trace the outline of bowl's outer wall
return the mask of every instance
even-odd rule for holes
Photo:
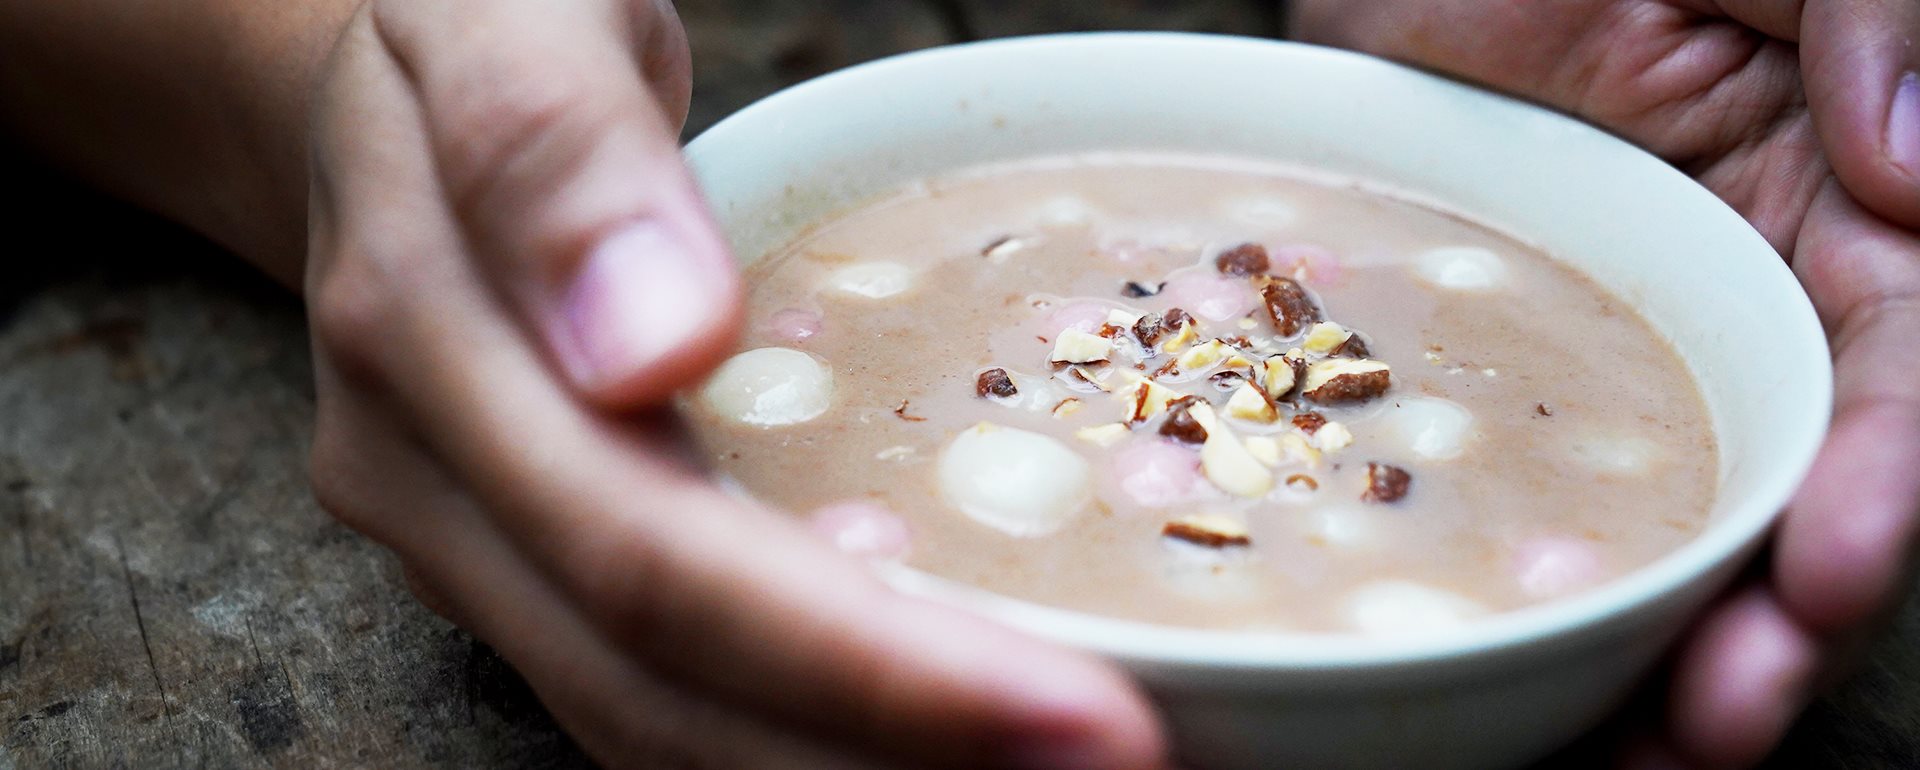
[[[1711,531],[1678,553],[1591,595],[1484,622],[1475,641],[1399,655],[1392,645],[1195,640],[1169,643],[1178,633],[1134,633],[1099,620],[1057,622],[1044,610],[1015,610],[937,589],[922,592],[982,611],[1037,634],[1111,655],[1130,667],[1165,705],[1181,751],[1207,768],[1304,767],[1496,767],[1532,759],[1595,724],[1751,552],[1807,467],[1826,427],[1832,385],[1824,334],[1793,277],[1759,235],[1708,193],[1653,157],[1564,117],[1376,60],[1309,46],[1189,35],[1060,35],[939,50],[865,65],[776,95],[715,127],[688,147],[688,157],[739,254],[750,261],[783,244],[811,223],[911,181],[972,165],[1052,154],[1144,150],[1253,156],[1379,181],[1516,233],[1580,268],[1636,306],[1676,345],[1700,382],[1722,444],[1722,496]]]

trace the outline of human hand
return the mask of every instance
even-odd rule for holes
[[[666,401],[728,353],[740,316],[738,276],[678,155],[675,139],[688,97],[687,41],[665,1],[377,0],[360,9],[334,52],[315,102],[311,247],[307,283],[313,318],[319,411],[312,461],[315,489],[330,512],[397,552],[424,599],[494,646],[527,676],[550,710],[595,758],[608,765],[734,768],[911,767],[1157,768],[1159,730],[1139,691],[1110,667],[956,612],[891,593],[854,560],[809,537],[796,522],[721,494],[688,461]]]
[[[1631,761],[1652,765],[1744,766],[1758,762],[1777,743],[1820,683],[1840,671],[1903,594],[1911,575],[1920,501],[1920,264],[1920,61],[1920,4],[1893,0],[1576,0],[1554,3],[1491,3],[1480,0],[1297,0],[1293,29],[1307,40],[1354,48],[1434,69],[1574,113],[1641,144],[1694,175],[1750,220],[1791,263],[1830,332],[1836,363],[1835,425],[1815,468],[1782,520],[1767,569],[1716,604],[1679,648],[1661,739],[1640,747]]]

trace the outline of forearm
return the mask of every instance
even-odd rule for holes
[[[298,283],[305,250],[307,185],[306,118],[311,81],[359,0],[57,0],[0,0],[0,133],[57,166],[109,192],[191,226],[292,286]]]

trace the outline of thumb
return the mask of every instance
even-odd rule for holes
[[[1920,227],[1920,49],[1913,43],[1920,34],[1920,5],[1908,0],[1814,0],[1806,4],[1801,33],[1801,53],[1809,105],[1827,153],[1848,192],[1873,212],[1908,227]]]
[[[633,41],[679,41],[678,22],[651,2],[540,3],[533,0],[479,0],[463,3],[394,3],[375,10],[382,38],[415,89],[433,147],[442,189],[487,280],[579,396],[602,408],[629,409],[652,404],[702,376],[730,350],[741,312],[740,283],[734,263],[679,155],[673,117],[649,87],[645,72],[659,70],[658,52],[636,52]]]

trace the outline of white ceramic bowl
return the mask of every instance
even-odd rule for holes
[[[1406,639],[1207,632],[1120,621],[1031,605],[913,573],[892,576],[902,590],[961,605],[1046,639],[1108,656],[1136,674],[1162,706],[1184,762],[1213,770],[1265,767],[1489,768],[1524,764],[1573,739],[1612,710],[1695,614],[1749,560],[1808,467],[1828,424],[1832,380],[1825,334],[1784,261],[1743,219],[1681,172],[1610,135],[1550,111],[1360,55],[1289,43],[1178,34],[1096,34],[1029,38],[931,50],[860,66],[795,87],[741,111],[695,140],[686,151],[737,251],[749,261],[784,243],[809,224],[916,179],[984,162],[1102,150],[1169,150],[1273,159],[1391,184],[1516,234],[1584,271],[1639,309],[1678,348],[1704,390],[1723,452],[1719,500],[1706,534],[1656,563],[1588,594],[1484,620],[1445,635]]]

